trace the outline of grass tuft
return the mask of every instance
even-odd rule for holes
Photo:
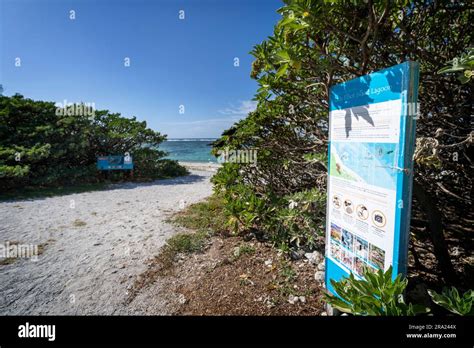
[[[78,227],[82,227],[86,225],[87,225],[87,223],[79,219],[77,219],[73,222],[73,226]]]
[[[251,255],[255,253],[257,251],[256,250],[252,245],[246,244],[241,244],[233,249],[233,257],[234,261],[236,260],[242,256],[247,254]]]
[[[226,220],[223,211],[223,199],[215,194],[204,201],[191,205],[181,212],[178,213],[169,220],[171,222],[189,229],[198,230],[205,230],[209,231],[213,234],[220,232],[226,228],[224,227]]]
[[[159,253],[152,261],[150,265],[150,269],[145,272],[139,281],[136,281],[129,293],[127,300],[128,304],[133,300],[141,289],[154,282],[157,277],[172,273],[178,254],[189,254],[199,252],[203,252],[209,244],[210,238],[215,234],[223,231],[225,221],[223,211],[223,203],[220,197],[213,195],[206,200],[189,206],[187,208],[171,217],[167,222],[175,224],[193,231],[194,232],[184,232],[178,233],[168,239],[165,245],[161,248]]]
[[[8,258],[4,258],[0,260],[0,266],[7,265],[14,263],[16,260],[16,258],[10,257]]]

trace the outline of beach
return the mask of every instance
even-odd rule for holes
[[[206,163],[198,162],[188,162],[180,161],[179,163],[190,170],[206,171],[215,172],[216,172],[221,165],[222,164],[210,162]]]
[[[166,222],[173,214],[196,202],[203,200],[212,193],[211,177],[217,168],[216,164],[183,163],[190,171],[190,175],[147,183],[128,183],[111,185],[105,190],[34,199],[0,202],[0,243],[11,243],[40,245],[41,254],[36,259],[16,259],[10,264],[0,265],[0,315],[76,315],[168,314],[167,299],[159,296],[143,296],[140,301],[127,302],[129,291],[133,284],[147,268],[147,261],[156,256],[169,237],[179,232],[179,228]]]

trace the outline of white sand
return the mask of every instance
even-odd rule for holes
[[[0,243],[16,241],[22,244],[35,244],[48,243],[36,262],[29,259],[17,259],[14,263],[0,266],[0,315],[42,315],[80,314],[84,315],[139,314],[167,314],[166,300],[148,295],[149,303],[133,301],[130,305],[126,305],[127,291],[138,275],[146,269],[146,261],[156,255],[159,249],[171,235],[177,232],[177,228],[167,223],[166,219],[185,206],[203,199],[212,193],[210,178],[214,172],[192,170],[190,176],[141,184],[132,183],[113,185],[107,190],[75,194],[42,199],[0,202]],[[77,226],[80,221],[86,222],[85,226]]]
[[[216,172],[221,166],[222,165],[218,163],[208,162],[209,163],[203,162],[182,162],[180,161],[179,163],[184,166],[188,168],[190,170],[200,170]]]

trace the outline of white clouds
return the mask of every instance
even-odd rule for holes
[[[158,128],[162,134],[167,134],[169,138],[216,138],[220,136],[224,130],[232,126],[235,121],[230,118],[214,118],[212,119],[208,119],[192,121],[166,122],[160,123]]]
[[[162,122],[158,124],[158,129],[164,134],[168,134],[169,138],[208,138],[219,137],[225,129],[227,129],[240,120],[246,117],[248,113],[254,111],[257,105],[257,101],[245,100],[239,102],[237,106],[233,104],[226,108],[218,111],[218,113],[222,115],[222,117],[203,119],[175,121],[171,122]]]
[[[257,102],[255,101],[249,100],[240,101],[240,103],[237,107],[231,104],[231,106],[222,110],[219,110],[219,114],[220,113],[224,115],[229,115],[234,116],[239,119],[247,116],[248,113],[253,111],[255,110],[257,106]]]
[[[164,125],[181,126],[192,125],[201,125],[221,123],[229,123],[229,121],[233,121],[233,120],[226,118],[214,118],[212,119],[206,119],[193,121],[189,121],[169,122],[163,122],[159,124]]]

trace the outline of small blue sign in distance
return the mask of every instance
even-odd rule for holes
[[[134,166],[133,164],[133,160],[131,156],[98,156],[97,159],[97,170],[133,170]]]

